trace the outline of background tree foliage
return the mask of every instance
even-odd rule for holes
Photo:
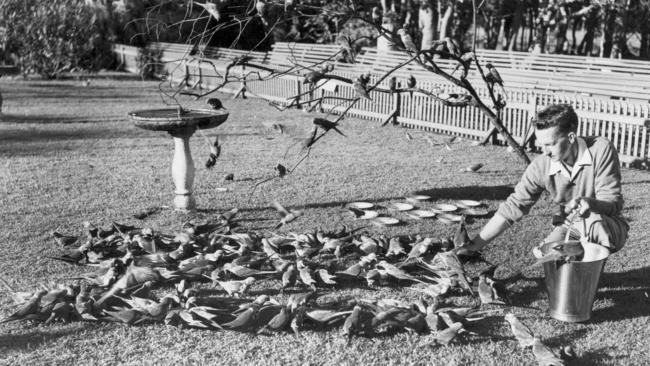
[[[102,23],[98,22],[94,11],[84,5],[84,0],[49,0],[44,2],[35,0],[0,0],[0,29],[2,29],[0,43],[4,58],[12,59],[20,64],[24,73],[36,73],[48,78],[55,78],[63,72],[77,70],[94,70],[107,66],[110,61],[110,46]]]
[[[428,48],[433,40],[450,36],[464,49],[470,48],[473,38],[472,15],[472,0],[370,0],[353,2],[358,17],[342,16],[338,10],[348,4],[350,0],[273,0],[215,0],[220,16],[218,20],[204,12],[199,2],[187,0],[52,0],[45,2],[33,0],[0,0],[0,59],[21,65],[24,72],[34,72],[50,78],[72,70],[95,70],[111,63],[110,42],[142,46],[151,41],[177,42],[246,49],[268,50],[273,42],[284,41],[319,43],[333,43],[341,33],[356,39],[362,38],[356,46],[396,47],[397,29],[406,28],[421,48]],[[650,0],[484,0],[475,3],[482,4],[477,15],[477,46],[485,48],[614,57],[650,59]],[[392,34],[381,38],[375,29],[360,21],[359,17],[369,18],[373,14],[379,14],[377,22]]]
[[[112,7],[111,28],[118,42],[140,45],[149,41],[165,41],[182,42],[195,39],[206,32],[212,35],[203,41],[206,45],[261,50],[268,49],[273,42],[284,41],[319,43],[334,43],[340,33],[356,38],[367,36],[360,45],[394,48],[392,40],[383,42],[374,29],[352,17],[343,19],[336,10],[351,2],[344,0],[288,0],[227,0],[213,1],[218,7],[221,17],[219,21],[207,17],[193,1],[127,0],[123,1],[103,1],[104,7]],[[482,48],[589,55],[605,57],[650,58],[650,0],[477,0],[475,5],[481,5],[477,17],[477,47]],[[368,18],[373,13],[381,14],[378,22],[392,33],[401,28],[407,28],[417,42],[424,48],[433,40],[449,36],[466,49],[471,47],[473,37],[472,0],[358,0],[353,3],[359,16]],[[299,5],[300,11],[294,9]]]

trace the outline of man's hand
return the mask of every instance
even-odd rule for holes
[[[474,239],[470,240],[467,244],[460,247],[454,249],[455,254],[461,254],[465,255],[472,252],[480,252],[482,248],[486,246],[488,243],[479,236],[476,236]]]
[[[569,214],[574,211],[577,211],[578,215],[583,218],[588,217],[592,210],[592,199],[587,197],[577,197],[569,201],[565,208],[565,214]]]

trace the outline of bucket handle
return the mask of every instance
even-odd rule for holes
[[[564,241],[568,242],[572,230],[576,219],[579,215],[579,211],[580,206],[577,206],[569,217],[568,220],[569,220],[569,224],[567,230]],[[584,243],[584,242],[588,242],[587,233],[586,221],[583,217],[582,221],[583,225],[583,230],[580,234],[580,238],[579,240]]]

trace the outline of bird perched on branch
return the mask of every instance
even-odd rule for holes
[[[216,4],[208,2],[204,3],[200,3],[196,2],[194,4],[200,7],[201,7],[211,16],[217,21],[221,20],[221,15],[218,8]]]
[[[449,37],[446,37],[444,38],[445,44],[449,52],[450,53],[454,55],[459,56],[460,54],[460,50],[459,48],[454,41],[454,40]]]
[[[497,70],[491,63],[487,63],[486,66],[488,72],[486,75],[486,80],[492,84],[497,84],[501,86],[502,89],[503,87],[503,81],[500,75]]]
[[[407,52],[412,53],[417,53],[418,51],[417,47],[414,42],[411,36],[408,34],[406,29],[402,28],[397,31],[397,32]]]
[[[345,134],[344,134],[337,128],[339,124],[328,120],[324,118],[315,117],[313,120],[313,124],[321,128],[325,131],[333,130],[341,135],[345,137]]]
[[[311,71],[305,75],[302,83],[305,84],[314,84],[316,83],[325,77],[324,73],[320,71]]]
[[[347,63],[355,63],[355,47],[354,43],[348,36],[344,35],[340,35],[337,40],[337,44],[340,46],[341,52],[343,56],[343,60]]]
[[[324,73],[328,73],[334,70],[334,64],[330,62],[326,62],[321,68],[321,71]]]
[[[353,86],[356,93],[359,97],[372,101],[371,97],[369,96],[368,89],[368,85],[367,85],[369,80],[363,75],[361,75],[353,81]]]
[[[406,84],[408,89],[410,89],[409,92],[410,96],[412,97],[413,93],[413,90],[416,86],[416,80],[414,76],[413,75],[409,75],[409,77],[407,80]]]

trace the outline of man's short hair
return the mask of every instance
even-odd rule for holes
[[[561,133],[577,132],[578,124],[578,119],[577,115],[571,106],[567,104],[553,104],[537,112],[536,116],[533,120],[533,124],[536,129],[542,130],[558,126]]]

